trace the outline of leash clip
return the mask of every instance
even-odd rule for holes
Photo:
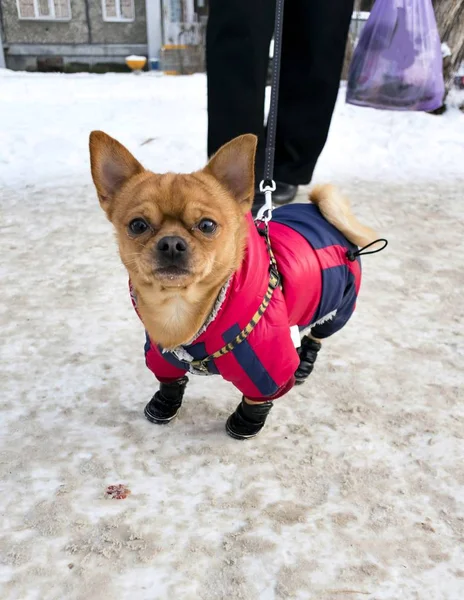
[[[264,194],[265,202],[258,212],[256,220],[262,221],[266,223],[270,221],[272,217],[273,206],[272,203],[272,194],[276,189],[276,184],[274,180],[261,180],[259,187],[259,191]]]
[[[206,360],[200,360],[196,361],[193,361],[190,363],[193,368],[201,372],[201,373],[205,373],[207,374],[209,373],[207,365],[205,361]]]

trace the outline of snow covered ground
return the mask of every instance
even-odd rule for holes
[[[117,256],[111,230],[100,210],[89,178],[87,140],[90,129],[100,128],[120,139],[152,170],[189,170],[201,166],[205,158],[206,106],[204,77],[168,78],[151,75],[64,76],[0,72],[0,515],[0,599],[5,600],[175,600],[182,599],[307,600],[461,600],[464,596],[464,354],[463,349],[464,115],[455,109],[442,116],[377,112],[345,105],[342,90],[329,140],[315,177],[337,183],[349,194],[358,215],[390,238],[388,251],[364,260],[364,281],[357,313],[344,331],[326,343],[311,382],[278,401],[261,436],[246,444],[226,437],[223,423],[240,399],[235,391],[219,379],[193,379],[179,420],[161,428],[144,420],[143,408],[156,386],[143,361],[143,331],[130,305],[125,274]],[[125,500],[105,497],[106,486],[123,483],[132,491]]]

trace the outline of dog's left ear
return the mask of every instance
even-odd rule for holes
[[[144,168],[126,148],[116,140],[105,133],[101,131],[92,131],[89,138],[91,170],[94,183],[97,191],[101,206],[107,213],[111,212],[111,201],[115,195],[129,179],[138,174],[143,172]]]
[[[205,169],[206,172],[214,176],[233,196],[239,204],[243,205],[244,211],[249,211],[254,197],[254,168],[257,143],[257,136],[250,134],[246,134],[234,139],[219,149],[217,153],[212,157]]]

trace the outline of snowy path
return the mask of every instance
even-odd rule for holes
[[[117,135],[118,110],[104,123],[104,78],[74,77],[21,76],[0,78],[0,131],[15,156],[0,150],[0,277],[0,418],[0,599],[5,600],[220,600],[224,599],[261,600],[461,600],[464,596],[464,552],[463,263],[464,117],[455,111],[441,121],[422,115],[387,115],[339,105],[331,140],[317,177],[342,183],[360,217],[387,234],[391,244],[387,252],[364,260],[364,281],[356,315],[345,330],[327,343],[309,384],[278,401],[263,435],[247,444],[226,437],[223,423],[238,401],[237,392],[218,379],[192,379],[181,417],[169,426],[157,427],[144,420],[143,408],[155,385],[143,362],[143,330],[130,305],[124,272],[118,260],[110,227],[100,210],[86,172],[85,134],[94,125]],[[202,161],[205,116],[202,78],[152,80],[163,89],[156,110],[167,115],[151,131],[133,109],[120,133],[144,161],[155,168],[191,168]],[[84,110],[81,102],[49,121],[61,85],[90,98]],[[107,485],[125,483],[132,492],[124,501],[104,498]],[[169,104],[180,106],[189,97],[192,108],[168,128]],[[436,168],[421,144],[413,141],[425,131],[437,148]],[[404,143],[391,137],[384,161],[375,162],[372,155],[382,156],[388,128],[404,134]],[[129,89],[120,76],[113,83],[135,101],[142,82]],[[36,90],[35,117],[30,114],[32,97],[22,95],[25,87]],[[190,138],[185,147],[179,142],[181,129],[188,126]],[[136,147],[158,132],[162,143]],[[367,146],[356,137],[359,131],[371,132]],[[59,145],[68,127],[72,133],[68,147]],[[34,148],[42,139],[43,147],[32,167]],[[4,116],[17,98],[7,127]],[[403,149],[403,159],[390,149]],[[346,151],[336,148],[345,139]]]

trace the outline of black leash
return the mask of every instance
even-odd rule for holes
[[[274,47],[272,71],[271,90],[270,107],[267,124],[267,134],[265,154],[264,178],[263,180],[264,184],[271,184],[273,181],[273,176],[275,152],[276,129],[279,91],[283,27],[284,5],[284,0],[276,0],[276,9],[274,33]]]
[[[265,204],[260,210],[257,217],[258,220],[270,220],[272,212],[272,193],[277,188],[273,177],[275,153],[275,146],[278,104],[281,60],[284,8],[284,0],[276,0],[276,8],[274,32],[274,48],[272,69],[270,108],[267,123],[267,133],[265,155],[264,175],[259,187],[260,191],[265,195]]]

